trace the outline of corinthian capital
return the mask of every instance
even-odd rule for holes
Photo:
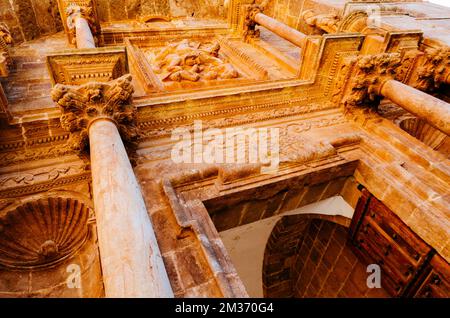
[[[339,21],[339,19],[337,15],[333,13],[327,14],[315,14],[313,10],[307,10],[301,15],[305,23],[313,27],[316,27],[325,31],[325,32],[332,33],[336,32]]]
[[[449,83],[450,79],[450,48],[442,48],[427,51],[423,57],[423,61],[417,69],[417,76],[414,80],[413,85],[417,88],[421,90],[427,91],[439,88],[442,84]]]
[[[8,44],[12,44],[13,40],[10,32],[6,24],[4,23],[0,23],[0,38],[2,38],[4,42],[4,43]]]
[[[264,9],[264,7],[255,3],[252,4],[247,6],[243,26],[244,27],[243,34],[245,39],[252,38],[258,38],[259,36],[259,30],[256,30],[256,26],[257,24],[255,21],[255,17],[258,13],[262,13]]]
[[[0,77],[6,77],[9,73],[9,67],[11,63],[11,60],[7,44],[11,44],[12,42],[12,38],[8,28],[5,23],[0,23]]]
[[[350,68],[348,69],[349,75],[346,86],[345,84],[344,103],[348,105],[374,104],[378,103],[381,89],[382,86],[387,80],[394,79],[396,74],[396,69],[400,64],[400,55],[396,53],[383,53],[383,54],[360,56],[350,61]]]
[[[65,30],[68,35],[70,43],[75,44],[75,25],[76,19],[81,17],[85,19],[88,23],[92,33],[96,42],[100,41],[100,35],[101,31],[98,16],[96,9],[97,4],[95,0],[71,0],[73,1],[58,0],[59,3],[60,13],[62,20],[65,21],[64,26]]]
[[[133,88],[131,82],[131,75],[127,74],[113,81],[103,83],[97,82],[87,84],[79,86],[74,86],[57,84],[52,90],[51,95],[53,100],[59,105],[62,114],[60,120],[63,128],[71,133],[69,142],[72,149],[82,152],[88,150],[89,142],[88,130],[92,122],[102,118],[113,121],[117,126],[124,142],[135,142],[138,136],[138,131],[136,123],[136,109],[132,102]]]

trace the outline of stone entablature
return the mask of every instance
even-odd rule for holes
[[[120,77],[128,72],[128,67],[127,54],[124,47],[109,47],[105,48],[101,48],[77,50],[68,50],[60,52],[55,52],[47,56],[46,59],[52,85],[60,84],[71,85],[79,85],[94,81],[97,82],[106,82]]]

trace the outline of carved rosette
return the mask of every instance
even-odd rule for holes
[[[133,88],[131,82],[131,75],[125,75],[115,80],[104,83],[96,82],[78,86],[63,85],[59,84],[52,89],[52,98],[60,107],[62,114],[60,119],[62,128],[70,132],[69,144],[71,148],[81,153],[88,151],[89,143],[88,128],[93,121],[101,118],[105,118],[112,121],[116,124],[119,131],[124,142],[130,144],[134,144],[138,137],[138,130],[136,122],[136,108],[132,103]]]
[[[380,91],[383,84],[388,80],[394,79],[396,76],[396,70],[400,64],[400,55],[396,53],[382,53],[382,54],[362,56],[357,57],[350,61],[351,67],[348,68],[350,73],[343,98],[344,104],[348,106],[359,105],[365,105],[374,106],[378,105],[380,98]]]
[[[322,141],[316,141],[312,142],[307,140],[303,138],[297,134],[288,134],[282,137],[280,141],[280,163],[304,163],[332,156],[336,154],[336,150],[330,143]]]
[[[417,77],[413,85],[417,88],[421,90],[428,91],[438,88],[443,84],[449,82],[450,78],[450,48],[442,48],[427,51],[423,58],[423,62],[419,68],[418,67]]]
[[[15,268],[34,267],[52,265],[79,250],[87,238],[89,232],[88,221],[91,214],[91,209],[83,203],[75,199],[60,197],[48,197],[29,202],[16,207],[11,207],[0,212],[0,265]]]

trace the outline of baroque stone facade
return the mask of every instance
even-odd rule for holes
[[[448,192],[450,180],[450,32],[447,26],[450,9],[422,1],[338,1],[316,0],[88,1],[0,0],[0,297],[450,297],[450,198]],[[381,276],[379,286],[368,285],[369,267]]]

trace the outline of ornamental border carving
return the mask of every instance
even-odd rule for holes
[[[87,172],[81,174],[68,177],[65,177],[50,181],[43,182],[32,185],[26,186],[22,186],[9,189],[0,192],[0,198],[10,198],[21,197],[19,196],[34,194],[42,192],[76,183],[85,182],[91,182],[91,172]]]

